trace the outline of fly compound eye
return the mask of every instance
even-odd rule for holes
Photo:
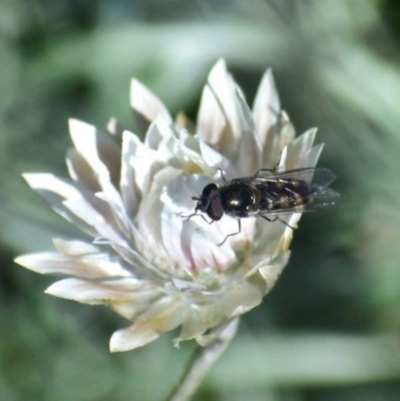
[[[213,220],[220,220],[222,216],[224,211],[221,199],[219,195],[219,191],[214,191],[216,192],[215,197],[211,199],[209,206],[207,209],[207,215]]]
[[[205,186],[203,190],[200,198],[198,202],[197,209],[202,211],[208,215],[212,220],[220,220],[224,212],[219,190],[216,184],[212,183]]]

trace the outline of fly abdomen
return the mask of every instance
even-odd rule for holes
[[[257,188],[260,195],[258,200],[258,204],[261,209],[274,211],[275,210],[281,210],[303,205],[307,203],[312,199],[311,196],[314,189],[304,181],[300,180],[294,180],[286,179],[284,180],[270,180],[262,185],[258,185]]]

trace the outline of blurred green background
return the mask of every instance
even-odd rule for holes
[[[0,0],[0,306],[0,399],[6,401],[129,401],[162,400],[180,375],[195,344],[186,343],[177,351],[171,343],[175,332],[140,350],[123,354],[108,354],[108,340],[113,331],[127,323],[105,308],[86,306],[44,295],[43,291],[54,279],[33,274],[13,264],[15,255],[51,248],[51,235],[78,235],[40,200],[19,177],[22,171],[46,171],[66,175],[64,156],[69,143],[66,118],[73,116],[103,128],[111,115],[127,126],[132,126],[129,104],[129,80],[135,76],[157,93],[174,113],[182,109],[195,119],[201,88],[213,63],[222,56],[251,101],[264,69],[272,66],[283,106],[288,111],[299,133],[313,126],[319,126],[318,141],[326,144],[320,163],[338,173],[334,187],[343,195],[339,206],[328,212],[304,217],[294,239],[292,259],[278,285],[264,303],[243,318],[239,334],[204,383],[194,400],[343,401],[399,401],[400,393],[400,2],[393,0],[130,0],[30,0]]]

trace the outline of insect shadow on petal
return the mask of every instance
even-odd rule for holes
[[[212,182],[204,187],[200,196],[193,196],[192,200],[197,201],[194,213],[183,217],[189,219],[195,216],[200,216],[209,224],[221,219],[224,214],[238,219],[238,231],[228,234],[218,246],[223,245],[229,237],[239,234],[241,230],[241,218],[260,217],[270,222],[278,220],[292,229],[295,229],[279,216],[295,213],[301,213],[322,210],[334,206],[341,196],[329,187],[336,177],[328,168],[313,168],[309,167],[279,172],[267,169],[260,169],[252,176],[237,178],[228,181],[220,168],[223,182],[220,186]],[[197,212],[205,213],[212,221],[207,221],[203,214]]]

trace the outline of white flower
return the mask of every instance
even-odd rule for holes
[[[213,68],[203,91],[196,129],[182,113],[174,121],[162,102],[138,81],[132,81],[131,102],[139,124],[147,130],[144,141],[128,130],[122,131],[113,120],[109,125],[107,134],[90,125],[73,119],[69,125],[74,148],[67,153],[67,164],[71,179],[60,178],[50,174],[24,174],[28,183],[45,198],[56,211],[91,237],[90,241],[53,239],[57,251],[21,256],[16,262],[40,274],[52,274],[65,277],[50,286],[45,292],[56,296],[85,303],[107,305],[134,324],[113,334],[110,345],[112,351],[124,351],[142,346],[154,340],[164,332],[182,327],[177,341],[193,339],[205,345],[209,333],[258,305],[275,284],[289,258],[292,229],[278,221],[273,223],[254,218],[242,219],[241,233],[231,237],[221,246],[217,246],[228,234],[237,231],[237,221],[227,216],[210,225],[197,216],[188,220],[181,217],[191,213],[195,205],[192,196],[201,194],[203,187],[210,182],[222,183],[220,167],[228,179],[252,175],[259,169],[279,167],[283,170],[315,166],[323,145],[313,146],[316,129],[310,130],[297,138],[288,117],[281,109],[271,72],[267,71],[263,77],[251,111],[222,59]],[[301,214],[294,214],[285,219],[292,227],[298,222]]]

